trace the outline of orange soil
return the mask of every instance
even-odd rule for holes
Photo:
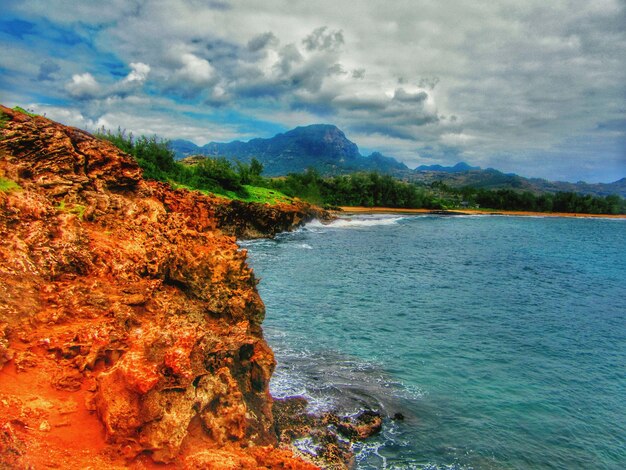
[[[39,350],[33,359],[37,363],[37,367],[29,367],[18,373],[15,363],[11,361],[0,370],[0,412],[5,423],[1,430],[8,445],[4,451],[21,454],[24,458],[19,461],[20,465],[28,464],[33,468],[44,468],[53,467],[60,462],[77,467],[91,461],[96,468],[124,468],[124,460],[115,462],[115,456],[110,460],[102,454],[106,446],[103,426],[95,415],[86,409],[84,403],[88,393],[84,387],[74,392],[58,390],[50,386],[50,374],[57,366]]]

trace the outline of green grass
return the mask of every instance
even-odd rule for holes
[[[19,185],[15,182],[11,180],[7,179],[3,177],[0,177],[0,191],[3,192],[8,192],[21,189]]]
[[[226,190],[219,192],[198,189],[170,181],[173,188],[183,188],[192,191],[198,191],[207,195],[212,195],[229,199],[238,200],[246,202],[267,203],[273,205],[280,203],[289,203],[293,202],[293,198],[287,196],[281,192],[273,189],[248,185],[243,186],[247,194],[245,197],[233,191]]]
[[[29,116],[34,117],[38,115],[25,109],[19,106],[15,106],[12,110],[17,111],[25,114]]]
[[[67,205],[63,200],[54,208],[59,211],[76,214],[80,220],[83,220],[84,213],[86,209],[85,205],[75,204]]]
[[[248,202],[253,202],[274,204],[283,203],[290,203],[294,200],[277,190],[268,188],[245,185],[243,186],[249,195],[245,198],[235,195],[234,199],[242,200]]]

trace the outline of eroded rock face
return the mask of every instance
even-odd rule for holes
[[[243,462],[251,468],[262,466],[264,458],[276,468],[314,468],[285,450],[277,450],[268,384],[276,362],[263,337],[260,325],[265,313],[253,273],[246,264],[246,250],[239,251],[233,236],[225,235],[220,226],[233,235],[261,235],[263,230],[284,230],[308,218],[308,206],[298,205],[286,210],[267,208],[268,222],[253,222],[262,219],[264,208],[248,207],[252,222],[241,224],[232,215],[240,209],[221,200],[143,180],[136,162],[113,146],[93,138],[88,133],[0,107],[7,120],[0,129],[0,177],[19,183],[20,189],[0,192],[0,465],[28,467],[54,458],[69,466],[92,465],[103,468],[140,461],[204,463],[214,460]],[[39,396],[48,405],[32,407],[32,396]]]
[[[271,206],[234,200],[215,208],[215,214],[218,224],[227,233],[240,238],[259,238],[272,237],[278,233],[288,231],[300,226],[314,218],[318,218],[323,221],[332,218],[328,211],[322,210],[302,203],[292,204],[283,203]]]

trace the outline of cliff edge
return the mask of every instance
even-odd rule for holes
[[[227,201],[143,180],[135,160],[111,145],[82,131],[0,106],[0,392],[0,468],[105,468],[171,466],[178,468],[317,468],[293,455],[289,448],[278,448],[268,384],[275,365],[273,353],[262,336],[264,306],[256,290],[256,279],[246,263],[246,250],[239,250],[234,236],[268,236],[303,223],[314,214],[307,204],[263,206]]]

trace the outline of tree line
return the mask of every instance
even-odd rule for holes
[[[283,178],[276,178],[268,181],[271,186],[289,196],[301,198],[316,204],[333,207],[338,206],[389,207],[396,208],[442,208],[441,204],[430,194],[425,189],[414,184],[401,181],[388,175],[384,175],[374,172],[363,172],[330,177],[321,176],[315,169],[309,169],[303,173],[293,173]]]
[[[266,178],[262,176],[263,166],[258,160],[252,158],[251,163],[233,162],[225,158],[201,158],[194,166],[178,163],[167,141],[154,137],[135,137],[119,129],[114,133],[101,128],[96,135],[111,142],[119,148],[134,157],[142,169],[145,178],[171,182],[191,188],[229,196],[235,195],[245,198],[248,194],[246,186],[250,185],[279,191],[290,197],[296,197],[325,207],[350,206],[408,208],[448,209],[470,206],[500,210],[604,214],[626,214],[626,200],[617,195],[603,197],[567,192],[536,194],[526,191],[507,189],[490,190],[470,187],[452,188],[441,182],[435,182],[429,187],[399,180],[391,176],[372,172],[363,172],[337,176],[323,176],[314,169],[277,178]]]
[[[234,164],[225,158],[209,158],[203,159],[193,166],[183,164],[176,161],[174,152],[169,148],[169,143],[156,137],[136,137],[120,129],[114,133],[105,129],[100,129],[96,135],[112,143],[123,151],[133,156],[143,171],[143,178],[171,182],[194,189],[207,191],[227,196],[230,191],[242,197],[247,197],[247,192],[245,186],[257,183],[261,180],[262,164],[255,159],[249,164],[238,162]]]
[[[489,190],[480,188],[466,187],[458,189],[445,187],[445,192],[461,196],[468,205],[479,205],[480,207],[493,209],[519,211],[551,212],[602,214],[621,214],[626,213],[626,200],[615,194],[603,197],[571,192],[564,192],[535,194],[529,191],[519,191],[508,189]]]

